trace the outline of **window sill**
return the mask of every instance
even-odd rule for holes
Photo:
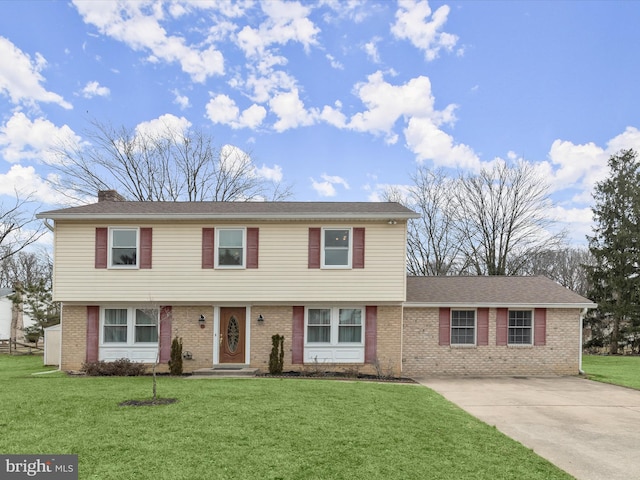
[[[507,348],[513,348],[517,349],[524,348],[532,348],[535,346],[531,344],[509,344],[508,343]]]
[[[473,349],[477,348],[477,345],[475,344],[451,344],[450,347],[452,349]]]

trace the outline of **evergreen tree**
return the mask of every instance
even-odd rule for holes
[[[632,150],[623,150],[611,156],[608,162],[610,171],[608,177],[595,185],[593,214],[595,225],[593,229],[594,235],[588,238],[590,251],[594,259],[594,265],[587,266],[590,288],[589,297],[598,304],[597,314],[600,320],[608,324],[610,332],[610,354],[618,353],[619,344],[630,331],[640,327],[640,166],[636,153]]]

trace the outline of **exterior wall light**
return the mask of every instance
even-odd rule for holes
[[[204,329],[205,327],[205,320],[206,320],[205,316],[201,314],[198,321],[199,324],[201,329]]]
[[[183,359],[186,360],[192,360],[193,358],[192,353],[189,351],[185,351],[183,354]]]
[[[258,323],[259,322],[263,322],[264,320],[264,318],[262,314],[259,314],[257,318]]]

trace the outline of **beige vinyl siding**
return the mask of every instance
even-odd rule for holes
[[[72,302],[120,302],[127,301],[196,302],[288,303],[335,302],[403,302],[405,297],[405,224],[389,225],[385,222],[371,223],[258,223],[216,224],[195,223],[129,224],[86,224],[57,221],[55,232],[55,296],[57,301]],[[149,270],[94,269],[95,227],[130,226],[153,227],[153,268]],[[220,228],[229,226],[260,228],[259,269],[201,269],[202,227]],[[308,228],[323,227],[365,227],[365,269],[308,269]]]

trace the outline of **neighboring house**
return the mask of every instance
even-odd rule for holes
[[[13,303],[9,296],[14,293],[14,289],[4,288],[0,288],[0,340],[16,339],[19,343],[24,341],[24,335],[23,328],[34,325],[35,323],[28,314],[20,311],[19,309],[15,308]]]
[[[62,370],[77,370],[85,361],[112,360],[125,357],[135,361],[168,363],[172,338],[179,336],[191,359],[184,362],[184,371],[240,364],[267,370],[273,334],[285,336],[285,370],[309,367],[346,368],[408,375],[472,373],[477,374],[578,373],[581,310],[594,304],[546,279],[505,279],[468,277],[469,285],[446,286],[449,278],[406,278],[406,222],[418,215],[397,203],[249,202],[124,202],[112,191],[101,192],[95,204],[40,213],[39,218],[54,220],[54,300],[62,302]],[[530,297],[509,297],[519,281]],[[477,295],[471,297],[466,289],[477,289]]]

